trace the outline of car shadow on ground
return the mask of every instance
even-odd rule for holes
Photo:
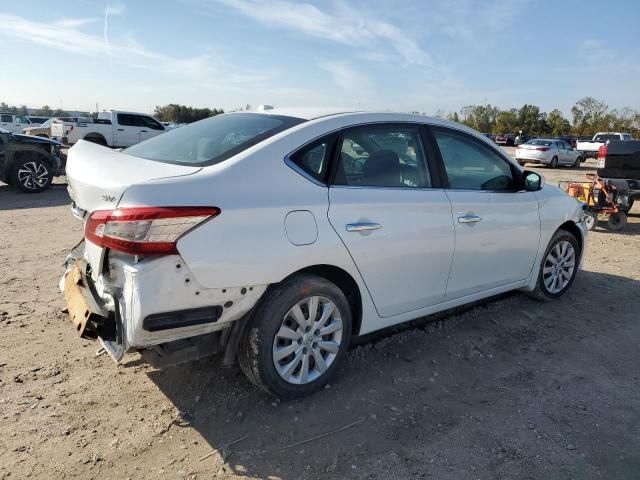
[[[71,201],[67,192],[67,187],[66,183],[53,183],[50,188],[40,193],[24,193],[6,184],[0,182],[0,210],[52,207],[70,204]]]
[[[237,367],[223,368],[212,358],[146,373],[182,414],[175,428],[193,427],[216,453],[192,465],[192,471],[214,475],[229,472],[245,477],[290,479],[303,478],[418,478],[428,474],[438,478],[523,478],[541,478],[554,471],[554,478],[630,478],[640,467],[640,439],[631,432],[640,432],[640,415],[632,415],[627,408],[639,396],[640,352],[637,348],[640,282],[625,277],[582,271],[568,294],[560,300],[541,304],[520,293],[508,294],[465,310],[423,319],[406,327],[375,334],[351,350],[331,386],[300,400],[279,401],[252,386]],[[598,419],[618,415],[625,420],[599,428]],[[615,292],[628,300],[625,305],[604,301]]]

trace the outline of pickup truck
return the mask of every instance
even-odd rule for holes
[[[628,213],[635,201],[640,199],[640,141],[625,141],[613,140],[600,147],[598,155],[597,166],[597,174],[609,184],[615,187],[618,191],[617,198],[618,205],[624,213]]]
[[[632,135],[628,133],[612,132],[597,132],[591,141],[578,141],[575,148],[581,153],[583,159],[592,158],[598,158],[598,152],[600,147],[610,140],[627,141],[634,139]]]
[[[30,120],[25,116],[12,113],[0,113],[0,128],[15,133],[21,133],[23,129],[29,127],[33,126]]]
[[[134,112],[112,111],[106,111],[98,113],[98,118],[85,122],[63,123],[52,123],[51,128],[51,137],[67,145],[75,144],[80,139],[110,147],[128,147],[164,132],[168,129],[161,123],[149,115]]]

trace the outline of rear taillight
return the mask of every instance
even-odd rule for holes
[[[91,214],[85,228],[85,237],[91,242],[103,247],[135,255],[168,255],[177,254],[176,242],[185,233],[203,222],[220,214],[220,209],[216,207],[139,207],[97,211]]]
[[[545,152],[550,150],[550,148],[548,147],[536,147],[535,150]]]

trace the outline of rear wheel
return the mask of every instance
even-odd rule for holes
[[[607,224],[608,228],[613,231],[619,231],[625,227],[627,223],[627,217],[625,213],[621,212],[617,212],[610,215],[608,219]]]
[[[537,284],[535,289],[532,293],[535,299],[546,301],[557,298],[565,294],[573,283],[578,267],[579,251],[579,246],[577,240],[573,234],[565,230],[560,229],[554,234],[545,253],[540,267]]]
[[[28,193],[38,193],[43,191],[49,187],[53,179],[53,170],[49,164],[42,155],[33,153],[23,155],[16,160],[13,166],[10,178],[12,185],[22,191]]]
[[[554,156],[551,161],[550,166],[552,168],[557,168],[558,164],[558,157],[556,156]]]
[[[290,398],[303,396],[313,392],[324,386],[334,373],[349,345],[351,334],[351,311],[344,293],[334,284],[322,278],[307,274],[294,276],[285,282],[270,289],[252,314],[239,346],[238,360],[243,371],[252,382],[273,395]]]
[[[521,160],[517,160],[518,164],[521,166],[525,166],[526,162]]]
[[[634,199],[630,198],[629,198],[626,205],[624,206],[619,206],[620,210],[625,214],[628,214],[632,208],[634,203]]]

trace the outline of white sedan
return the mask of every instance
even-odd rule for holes
[[[584,249],[586,230],[581,205],[554,186],[544,185],[541,175],[523,170],[492,142],[469,128],[436,118],[388,113],[267,110],[220,115],[174,130],[119,152],[80,140],[69,152],[67,172],[73,214],[85,222],[85,238],[71,251],[61,283],[73,325],[82,337],[97,338],[117,362],[129,350],[140,350],[151,359],[174,352],[213,352],[222,346],[226,362],[238,361],[249,378],[266,391],[291,398],[312,392],[330,380],[353,337],[518,288],[543,299],[559,298],[572,286]]]
[[[581,153],[571,147],[571,145],[564,141],[555,139],[533,139],[517,147],[515,156],[518,163],[523,166],[527,163],[533,163],[546,165],[555,168],[559,166],[566,166],[579,167],[583,159]]]

